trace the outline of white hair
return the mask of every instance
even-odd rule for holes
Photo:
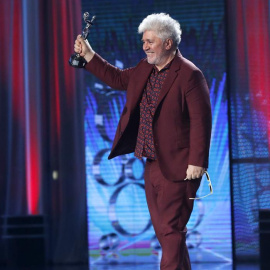
[[[172,39],[175,47],[177,48],[181,40],[181,36],[182,32],[179,22],[170,17],[169,14],[161,13],[157,13],[159,14],[153,13],[155,14],[148,15],[141,23],[138,28],[138,33],[141,34],[148,30],[150,31],[154,31],[158,37],[162,39],[164,41],[167,39]]]

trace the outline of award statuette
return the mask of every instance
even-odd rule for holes
[[[84,57],[80,56],[80,54],[74,54],[70,56],[69,63],[72,67],[79,68],[83,68],[86,64],[87,63]],[[86,12],[83,14],[83,18],[86,24],[86,25],[82,32],[82,36],[84,40],[86,40],[88,35],[90,31],[90,28],[93,24],[93,22],[95,18],[95,16],[93,16],[91,20],[92,21],[88,20],[89,14],[90,13]]]

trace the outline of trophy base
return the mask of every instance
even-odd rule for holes
[[[77,68],[84,68],[87,63],[87,61],[82,57],[78,54],[74,54],[70,56],[69,62],[70,66]]]

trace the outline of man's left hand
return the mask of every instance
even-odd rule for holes
[[[188,167],[186,173],[186,178],[183,180],[189,180],[196,179],[202,177],[205,171],[205,168],[204,168],[197,166],[192,165],[188,165]]]

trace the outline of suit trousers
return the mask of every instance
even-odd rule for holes
[[[188,250],[186,244],[186,235],[187,231],[186,224],[187,224],[193,209],[194,201],[188,198],[194,198],[199,187],[201,179],[170,181],[165,178],[161,172],[158,161],[153,161],[147,160],[145,168],[145,172],[144,176],[145,180],[145,186],[146,198],[153,226],[162,249],[162,256],[160,266],[160,270],[190,270],[191,268]]]

